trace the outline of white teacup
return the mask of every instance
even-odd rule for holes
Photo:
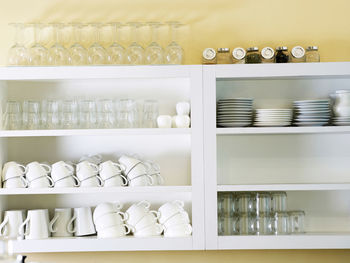
[[[157,117],[157,122],[158,128],[171,128],[172,126],[172,117],[169,115],[161,115]]]
[[[132,230],[134,232],[136,232],[142,230],[142,229],[154,224],[157,223],[158,217],[157,219],[158,214],[153,212],[149,212],[138,221]]]
[[[47,176],[51,171],[51,167],[48,165],[43,163],[35,162],[37,161],[29,163],[26,167],[26,177],[29,182],[30,182],[38,178]]]
[[[172,225],[189,224],[190,222],[190,221],[188,213],[185,210],[174,215],[164,222],[163,224],[166,228],[169,227],[174,226]]]
[[[189,116],[185,115],[177,115],[175,118],[176,127],[179,128],[188,128],[190,127],[190,123],[191,121]]]
[[[97,175],[92,177],[91,177],[80,181],[80,187],[101,187],[103,186],[103,182],[101,178]]]
[[[124,174],[127,175],[128,175],[131,170],[139,164],[141,163],[141,161],[135,158],[125,155],[121,156],[118,160],[120,164],[124,166],[125,169]]]
[[[154,236],[158,236],[162,234],[163,230],[164,230],[162,225],[157,223],[155,223],[153,224],[148,226],[142,229],[135,232],[134,231],[134,236],[137,237],[143,237]]]
[[[85,160],[77,164],[76,169],[76,174],[79,180],[82,181],[89,178],[93,177],[97,175],[99,171],[99,169],[97,165],[91,162],[89,162]]]
[[[130,233],[130,227],[126,224],[121,224],[123,225],[118,225],[103,229],[103,230],[98,231],[97,235],[99,239],[100,238],[112,238],[121,237],[126,235]]]
[[[58,181],[71,176],[74,174],[74,167],[71,165],[63,161],[60,161],[53,164],[52,165],[51,177],[55,183]]]
[[[190,112],[190,103],[186,102],[178,102],[176,105],[176,109],[177,115],[185,115],[189,116]]]
[[[17,163],[17,162],[12,161],[4,164],[2,172],[2,180],[4,181],[10,178],[20,177],[24,175],[26,170],[25,166],[22,165]]]
[[[49,226],[49,230],[52,232],[52,236],[55,237],[70,237],[74,235],[68,230],[68,225],[70,221],[72,218],[72,209],[70,208],[56,208],[54,217],[50,222]]]
[[[98,205],[94,210],[93,214],[93,218],[94,222],[100,217],[104,215],[112,213],[116,213],[120,211],[120,209],[124,206],[118,202],[106,202]]]
[[[52,187],[54,186],[54,182],[52,181],[51,177],[47,175],[47,176],[40,177],[35,179],[31,181],[29,181],[28,186],[30,188],[45,188]]]
[[[184,211],[184,202],[179,200],[175,200],[175,201],[164,203],[158,210],[159,214],[160,212],[159,222],[162,224],[170,218],[176,214]]]
[[[180,225],[175,225],[168,227],[164,227],[164,236],[167,237],[179,237],[190,236],[192,233],[192,226],[189,224],[178,224]]]
[[[142,186],[149,186],[153,185],[153,179],[150,175],[146,174],[142,175],[132,179],[129,179],[129,186],[133,187]]]
[[[49,217],[48,210],[46,209],[38,209],[34,210],[28,210],[27,217],[25,221],[20,225],[19,229],[19,233],[22,237],[24,235],[26,240],[27,239],[45,239],[49,237],[50,236],[49,225]],[[24,230],[25,227],[25,232]]]
[[[112,213],[106,214],[100,217],[95,221],[94,221],[96,228],[97,231],[103,230],[103,229],[118,225],[123,225],[126,220],[126,218],[125,213],[121,212],[115,212],[117,213]]]
[[[87,161],[88,162],[92,163],[96,165],[99,165],[102,161],[102,155],[98,154],[96,155],[86,155],[80,158],[79,162]]]
[[[23,210],[8,210],[10,211],[5,211],[4,215],[4,219],[3,221],[0,225],[0,235],[6,237],[13,238],[17,238],[19,235],[18,231],[20,226],[24,221],[25,217],[25,211]]]
[[[126,213],[128,217],[127,222],[130,226],[134,227],[145,215],[149,213],[150,203],[147,201],[143,200],[136,204],[134,204],[127,209]],[[154,212],[157,216],[158,218],[158,214],[156,211],[152,211],[153,214]]]
[[[104,187],[111,187],[126,186],[128,184],[128,180],[122,175],[117,175],[115,176],[110,178],[104,181],[103,184]]]
[[[19,176],[21,177],[16,177],[10,178],[4,181],[3,184],[3,188],[24,188],[28,187],[28,183],[24,176]]]
[[[55,183],[54,187],[57,188],[75,187],[76,187],[80,186],[80,182],[78,178],[74,176],[70,176],[62,179],[56,182]]]
[[[104,180],[108,180],[108,179],[121,174],[125,169],[126,168],[122,165],[111,161],[111,160],[107,160],[109,161],[104,162],[99,165],[99,173],[100,177]]]
[[[89,207],[83,207],[79,208],[74,208],[74,213],[72,218],[71,219],[68,224],[68,232],[72,233],[76,236],[83,236],[92,235],[96,233],[95,227],[93,222],[91,208]],[[74,228],[73,225],[73,221],[74,223]]]

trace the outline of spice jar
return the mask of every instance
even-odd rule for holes
[[[246,53],[245,49],[244,49],[240,47],[236,48],[232,51],[232,62],[235,64],[245,64]]]
[[[306,51],[306,62],[320,62],[320,56],[318,51],[318,47],[316,46],[309,46]]]
[[[259,48],[257,47],[251,47],[247,49],[246,59],[246,63],[249,64],[261,63],[261,58],[259,52]]]
[[[277,47],[276,50],[277,51],[275,61],[276,59],[276,63],[287,63],[289,62],[289,58],[288,49],[287,47]]]
[[[207,48],[203,51],[202,56],[202,63],[205,64],[215,64],[217,63],[217,59],[216,52],[213,48]]]
[[[231,64],[232,62],[230,54],[230,49],[228,48],[218,48],[217,51],[217,64]]]
[[[305,50],[304,48],[300,46],[297,46],[293,48],[291,52],[291,62],[296,63],[305,62],[306,59],[305,54]]]
[[[262,63],[274,63],[275,58],[275,54],[274,49],[273,49],[270,47],[266,47],[262,49],[261,54],[262,59]]]

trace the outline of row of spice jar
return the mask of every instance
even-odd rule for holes
[[[206,48],[203,52],[202,56],[202,60],[203,64],[247,64],[270,63],[287,63],[316,62],[320,62],[320,57],[317,46],[310,46],[305,49],[303,47],[299,46],[294,47],[289,53],[288,48],[289,47],[281,46],[276,48],[276,50],[270,47],[265,47],[260,52],[258,47],[251,47],[246,50],[240,47],[234,49],[231,54],[230,48],[218,48],[216,52],[214,48]]]

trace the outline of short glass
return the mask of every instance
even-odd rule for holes
[[[223,213],[227,213],[231,215],[231,216],[235,213],[237,212],[236,207],[236,199],[234,194],[229,192],[226,192],[222,193],[218,193],[218,213],[223,214]]]
[[[256,234],[259,235],[271,235],[272,233],[272,222],[271,213],[261,213],[257,216],[255,226]]]
[[[142,127],[145,128],[156,128],[157,126],[157,118],[159,114],[158,103],[158,101],[154,100],[145,100],[143,106]]]
[[[286,192],[273,192],[272,195],[272,211],[277,212],[283,212],[287,211],[287,196]]]
[[[27,129],[32,130],[41,128],[41,124],[40,107],[40,102],[36,101],[28,101],[28,116]]]
[[[289,234],[289,216],[287,212],[276,212],[274,213],[273,222],[273,233],[276,235],[285,235]]]
[[[252,215],[248,213],[239,213],[239,220],[238,224],[239,234],[242,235],[254,235],[256,231],[255,230],[255,226],[256,216]]]
[[[305,233],[305,212],[303,211],[290,211],[288,212],[289,218],[289,232],[292,234],[300,234]]]
[[[268,193],[256,193],[255,198],[256,211],[260,214],[261,213],[270,213],[271,211],[271,195]]]
[[[239,213],[251,213],[255,212],[254,210],[252,196],[250,193],[239,193],[237,197],[238,208],[237,208]]]

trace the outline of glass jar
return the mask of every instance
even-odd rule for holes
[[[287,212],[276,212],[274,213],[273,222],[273,233],[276,235],[285,235],[289,234],[289,216]]]
[[[236,48],[232,51],[232,62],[235,64],[245,64],[246,53],[245,49],[244,49],[240,47]]]
[[[270,213],[271,211],[271,195],[268,193],[257,193],[256,196],[256,209],[257,213]]]
[[[218,204],[217,202],[218,214],[220,214],[227,213],[231,215],[236,212],[236,204],[235,197],[233,193],[228,192],[226,193],[218,193]]]
[[[320,57],[319,53],[318,48],[317,46],[309,46],[306,51],[306,62],[320,62]]]
[[[288,63],[289,61],[289,57],[288,48],[283,46],[281,47],[277,47],[276,50],[276,55],[275,59],[276,63]]]
[[[272,211],[277,212],[285,212],[287,209],[287,196],[286,192],[274,192],[271,194],[272,198]]]
[[[255,228],[256,216],[246,213],[240,213],[239,216],[239,220],[238,224],[239,234],[242,235],[253,235],[256,233]]]
[[[272,222],[271,213],[260,213],[257,218],[256,223],[255,230],[256,228],[256,234],[259,235],[270,235],[273,233],[272,230]]]
[[[222,236],[225,235],[231,235],[231,231],[232,219],[233,219],[228,213],[224,213],[220,215],[219,214],[218,221],[218,235]]]
[[[259,48],[257,47],[251,47],[247,49],[246,58],[246,64],[254,64],[261,63],[261,58],[259,52]]]
[[[288,211],[289,219],[289,232],[292,234],[300,234],[305,233],[304,227],[305,223],[305,212],[303,211],[290,211],[289,213]]]
[[[218,48],[217,51],[217,64],[231,64],[232,62],[230,54],[230,49],[228,48]]]
[[[300,46],[297,46],[293,48],[291,52],[291,62],[296,63],[301,63],[306,61],[305,50],[304,48]]]
[[[202,63],[205,64],[217,64],[217,60],[216,51],[212,48],[207,48],[203,51],[202,56]]]
[[[275,53],[274,49],[273,49],[270,47],[266,47],[262,49],[261,54],[262,59],[262,63],[274,63],[275,61]]]
[[[249,193],[242,193],[237,196],[238,207],[238,212],[241,213],[252,213],[254,212],[253,201],[252,195]]]

